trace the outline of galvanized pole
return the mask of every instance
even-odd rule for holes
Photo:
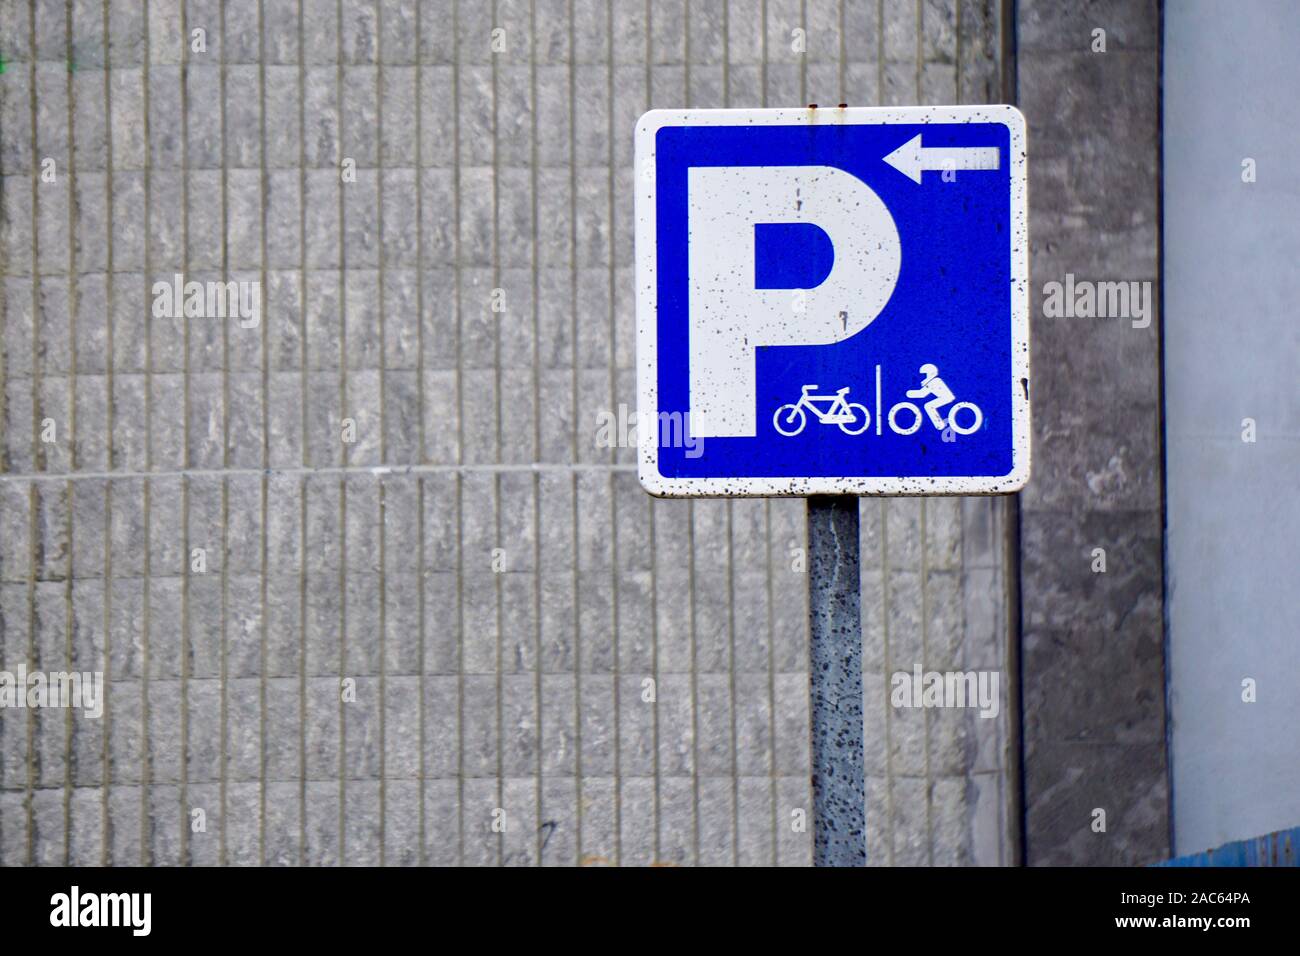
[[[807,512],[809,575],[811,729],[811,778],[813,794],[814,866],[862,866],[866,864],[862,657],[858,498],[853,496],[809,496]]]

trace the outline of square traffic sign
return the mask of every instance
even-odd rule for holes
[[[653,111],[643,114],[636,128],[636,248],[639,477],[646,491],[663,496],[860,494],[907,495],[1007,493],[1023,488],[1029,473],[1028,249],[1024,118],[1013,106]]]

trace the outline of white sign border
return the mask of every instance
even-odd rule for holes
[[[1029,392],[1029,267],[1026,148],[1026,121],[1016,106],[997,105],[772,109],[654,109],[640,116],[635,129],[635,231],[638,413],[638,478],[644,490],[657,497],[739,497],[841,494],[871,496],[1008,495],[1024,488],[1031,469],[1031,429]],[[1012,470],[1004,476],[879,477],[783,476],[672,478],[661,475],[658,468],[656,190],[655,144],[657,131],[666,126],[833,125],[929,124],[934,123],[998,123],[1006,126],[1010,134],[1011,311],[1012,335]]]

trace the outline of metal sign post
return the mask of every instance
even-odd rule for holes
[[[863,718],[862,644],[859,563],[859,505],[857,496],[816,496],[808,498],[807,523],[809,562],[809,642],[811,714],[811,777],[813,793],[814,866],[863,866],[866,862]]]
[[[888,108],[653,110],[640,117],[635,133],[638,477],[645,491],[661,497],[807,496],[814,861],[819,865],[862,865],[866,862],[863,699],[858,526],[858,495],[1010,494],[1025,486],[1030,471],[1029,291],[1025,120],[1014,107],[981,105]]]

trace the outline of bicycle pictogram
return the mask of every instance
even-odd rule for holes
[[[800,434],[807,425],[807,412],[811,412],[821,424],[838,426],[846,435],[858,435],[865,431],[871,423],[870,413],[864,405],[846,401],[850,387],[841,388],[833,394],[816,394],[818,384],[803,385],[801,398],[796,402],[780,406],[773,415],[773,425],[780,434],[790,437]]]

